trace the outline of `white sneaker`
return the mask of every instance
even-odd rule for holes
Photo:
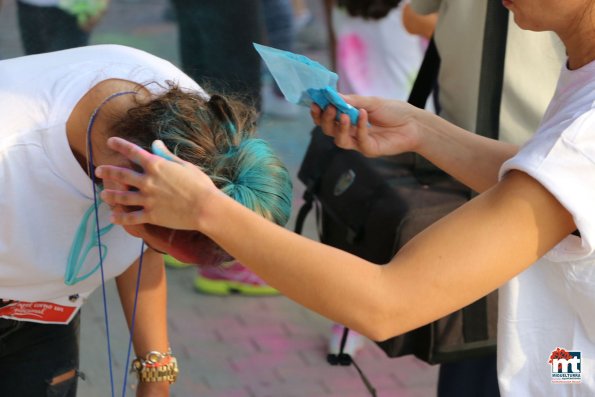
[[[344,348],[342,353],[348,354],[353,357],[364,347],[365,343],[365,337],[362,335],[352,330],[349,330]],[[341,339],[342,341],[343,331],[344,327],[339,324],[334,324],[331,330],[331,334],[328,345],[328,354],[338,354],[340,349]]]

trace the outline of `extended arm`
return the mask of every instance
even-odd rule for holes
[[[166,278],[162,255],[148,248],[144,253],[141,274],[141,281],[138,295],[133,340],[134,348],[137,356],[144,357],[150,351],[166,352],[169,347],[167,328],[167,295]],[[131,323],[139,264],[138,260],[116,279],[117,286],[125,316],[130,327]],[[138,396],[169,396],[169,382],[156,382],[154,383],[139,383]]]
[[[187,163],[182,165],[160,159],[118,139],[110,139],[110,145],[143,166],[144,174],[115,167],[100,167],[97,172],[102,176],[138,188],[139,192],[103,191],[102,198],[112,204],[137,205],[144,207],[142,211],[114,214],[114,222],[126,224],[145,222],[160,224],[164,226],[199,230],[208,235],[226,250],[272,285],[294,300],[319,313],[363,333],[373,339],[382,340],[422,325],[468,304],[495,289],[533,263],[575,228],[571,216],[544,187],[524,173],[513,171],[501,182],[417,236],[399,252],[387,266],[379,266],[347,253],[296,235],[263,219],[220,192],[199,169]]]
[[[378,266],[344,252],[303,238],[265,221],[229,199],[211,200],[208,209],[197,220],[197,226],[252,270],[292,299],[323,315],[379,340],[416,328],[466,305],[494,290],[533,263],[575,228],[571,217],[541,185],[525,174],[513,172],[504,181],[417,236],[399,252],[387,266]],[[250,236],[246,236],[245,230],[250,230]]]

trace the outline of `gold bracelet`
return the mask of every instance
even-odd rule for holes
[[[137,357],[132,363],[131,371],[136,372],[139,382],[161,382],[166,381],[173,384],[176,381],[179,371],[176,358],[171,353],[171,348],[165,354],[158,351],[151,351],[143,358]]]

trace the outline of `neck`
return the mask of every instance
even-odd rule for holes
[[[70,115],[66,124],[68,142],[73,153],[83,170],[88,173],[87,134],[91,118],[96,110],[101,106],[101,111],[94,119],[91,134],[91,147],[93,154],[95,166],[103,164],[104,160],[100,154],[105,153],[107,149],[105,136],[108,136],[109,120],[122,114],[135,104],[133,99],[134,95],[123,95],[114,97],[105,103],[106,99],[118,92],[133,91],[139,90],[135,83],[119,80],[107,80],[100,83],[87,92],[76,105]]]
[[[567,31],[561,32],[557,32],[560,38],[565,45],[568,58],[568,69],[573,70],[578,69],[595,60],[595,21],[593,18],[593,10],[587,11],[577,24]]]
[[[77,105],[73,111],[67,123],[67,136],[70,147],[75,157],[84,171],[88,173],[89,167],[87,145],[87,132],[90,118],[95,108],[90,101],[83,98]],[[93,138],[95,138],[104,131],[105,118],[97,118],[93,128]],[[93,144],[94,154],[102,150],[100,139],[93,139]]]

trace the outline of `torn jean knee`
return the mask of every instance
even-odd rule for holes
[[[75,397],[77,388],[79,372],[78,373],[78,368],[71,368],[63,371],[57,371],[55,376],[46,381],[47,385],[47,397]]]
[[[75,318],[67,325],[42,324],[27,322],[17,322],[12,320],[0,319],[0,396],[39,397],[48,396],[75,397],[79,374],[79,337],[80,313]],[[64,376],[61,382],[52,383],[54,379],[74,370],[73,377]]]

